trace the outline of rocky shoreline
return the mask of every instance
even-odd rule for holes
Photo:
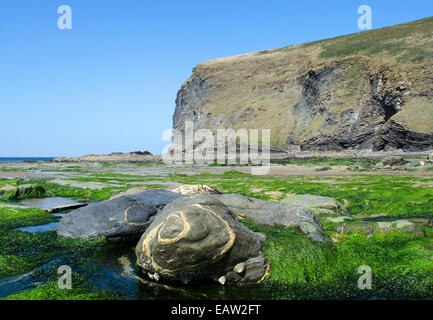
[[[0,297],[44,293],[41,297],[52,298],[60,292],[50,290],[51,269],[42,271],[39,278],[28,277],[21,281],[26,287],[12,288],[7,286],[8,276],[19,276],[43,267],[44,263],[66,259],[73,270],[85,279],[92,279],[93,292],[103,292],[105,283],[110,282],[109,294],[135,299],[212,297],[217,298],[244,297],[248,299],[277,297],[287,299],[348,297],[365,299],[365,293],[356,290],[357,268],[361,265],[370,265],[380,277],[368,297],[394,298],[396,294],[413,298],[422,297],[432,292],[422,284],[430,284],[432,231],[431,226],[431,192],[433,184],[433,157],[421,156],[385,157],[389,152],[377,153],[375,159],[349,158],[357,152],[352,151],[325,157],[320,153],[288,152],[271,166],[269,174],[259,177],[251,174],[250,166],[168,166],[163,163],[143,163],[83,161],[73,162],[3,163],[0,172],[0,236],[0,251],[5,265],[13,265],[0,276]],[[147,154],[111,154],[110,159],[154,156]],[[87,296],[86,287],[74,282],[77,291]],[[395,289],[395,278],[401,279],[403,285]],[[409,273],[402,274],[395,266],[407,269]],[[36,282],[45,284],[30,290]],[[420,283],[410,272],[423,278]],[[387,278],[387,270],[396,270]],[[239,283],[249,283],[247,287],[235,285]],[[89,278],[84,264],[93,275]],[[35,255],[43,259],[32,262]],[[91,155],[88,159],[97,159],[97,155]]]
[[[433,153],[433,149],[422,151],[413,151],[397,150],[383,151],[361,150],[327,151],[302,151],[292,146],[279,146],[271,149],[270,154],[271,163],[274,160],[288,160],[292,159],[333,158],[339,159],[348,158],[360,158],[383,159],[389,157],[420,158],[427,158]],[[163,155],[154,155],[150,153],[143,153],[131,152],[129,153],[92,154],[76,157],[58,157],[52,160],[46,160],[45,162],[61,163],[76,162],[102,162],[125,163],[136,163],[163,164]]]
[[[53,162],[57,163],[66,162],[117,162],[142,163],[146,163],[161,162],[162,160],[161,155],[154,155],[148,151],[140,152],[142,151],[134,151],[136,152],[122,153],[118,152],[114,152],[109,154],[92,154],[76,157],[58,157],[52,160],[47,160],[47,162]]]

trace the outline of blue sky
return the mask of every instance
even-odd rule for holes
[[[163,131],[171,127],[177,92],[196,64],[212,59],[295,44],[357,32],[358,6],[365,4],[373,9],[373,29],[433,16],[433,0],[296,1],[282,0],[154,1],[140,0],[1,0],[0,5],[0,122],[1,134],[0,157],[17,156],[75,156],[92,153],[126,152],[138,150],[149,150],[154,153],[160,153],[167,142],[160,141]],[[58,30],[57,25],[58,15],[57,8],[61,5],[69,5],[72,9],[72,30]]]

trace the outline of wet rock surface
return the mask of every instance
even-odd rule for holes
[[[153,190],[131,195],[129,195],[106,201],[90,204],[86,207],[75,210],[67,214],[62,218],[57,227],[57,235],[68,238],[91,238],[105,236],[110,240],[116,242],[137,241],[152,221],[156,213],[169,203],[178,198],[184,196],[165,190]]]
[[[211,279],[221,284],[230,283],[259,282],[264,278],[268,271],[267,263],[261,248],[266,237],[262,234],[253,232],[240,223],[235,215],[220,201],[213,196],[202,195],[194,197],[178,199],[166,206],[163,210],[155,219],[143,235],[136,247],[137,263],[152,279],[164,278],[164,279],[181,281],[185,283],[195,280]]]
[[[87,205],[86,203],[82,203],[71,199],[60,197],[45,197],[47,198],[28,199],[22,200],[18,202],[18,204],[30,207],[38,208],[47,212],[53,213],[63,211],[76,209]]]

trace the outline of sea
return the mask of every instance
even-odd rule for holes
[[[3,162],[15,162],[32,161],[41,161],[52,160],[56,157],[0,157],[0,163]]]

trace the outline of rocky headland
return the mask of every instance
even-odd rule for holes
[[[109,154],[93,154],[85,155],[77,157],[58,157],[52,160],[52,162],[117,162],[140,163],[147,163],[160,162],[162,159],[160,155],[154,156],[151,152],[147,151],[136,151],[132,152],[126,153],[117,152],[113,152]]]
[[[213,60],[198,65],[178,93],[173,121],[173,127],[181,132],[185,131],[185,121],[193,121],[195,130],[206,128],[215,132],[218,128],[271,129],[271,144],[281,146],[296,146],[302,151],[327,151],[362,150],[385,151],[396,150],[415,151],[433,149],[433,71],[431,67],[433,58],[433,17],[418,21],[326,40]]]

